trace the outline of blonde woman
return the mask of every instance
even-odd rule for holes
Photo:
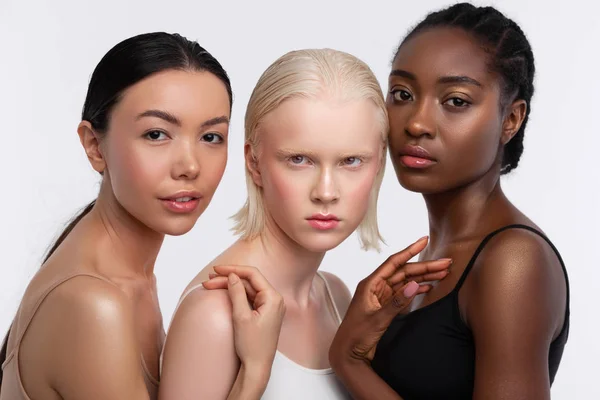
[[[336,247],[357,229],[364,249],[378,248],[381,239],[377,225],[376,210],[378,193],[383,178],[388,127],[384,98],[377,80],[366,64],[349,54],[334,49],[292,51],[273,63],[261,76],[250,98],[245,119],[245,153],[248,196],[246,204],[235,216],[235,230],[241,237],[197,275],[186,289],[172,322],[165,347],[160,396],[166,399],[225,399],[241,369],[261,371],[265,392],[256,396],[265,399],[343,399],[349,397],[329,367],[328,353],[331,342],[351,299],[349,290],[336,275],[317,272],[326,252]],[[266,338],[254,345],[272,349],[271,369],[241,364],[236,353],[236,346],[240,339],[232,319],[232,307],[227,290],[202,290],[204,280],[207,288],[226,288],[227,276],[232,272],[241,277],[255,308],[260,302],[252,287],[264,276],[283,297],[286,311],[278,338]]]

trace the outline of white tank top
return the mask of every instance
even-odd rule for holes
[[[309,369],[296,363],[278,351],[276,351],[268,384],[263,395],[262,400],[332,400],[353,399],[336,377],[331,368],[323,369]],[[335,303],[329,284],[323,275],[317,271],[317,275],[324,281],[327,295],[339,323],[342,319]],[[203,286],[200,284],[188,289],[181,297],[173,315],[183,300],[193,291]],[[161,368],[162,366],[162,353],[161,355]]]
[[[337,378],[331,368],[323,369],[311,369],[301,366],[285,356],[284,354],[277,351],[275,355],[270,378],[265,391],[262,397],[263,400],[279,400],[283,399],[288,400],[326,400],[351,399],[351,397]],[[341,317],[337,308],[327,281],[318,271],[317,275],[323,279],[326,288],[327,296],[330,301],[339,323],[341,323]]]

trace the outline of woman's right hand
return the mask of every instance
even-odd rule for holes
[[[233,309],[232,313],[234,332],[235,348],[242,365],[241,371],[248,374],[256,374],[262,376],[253,376],[253,379],[265,380],[264,385],[268,381],[273,361],[277,348],[282,322],[285,312],[285,305],[282,297],[270,284],[257,268],[246,266],[214,266],[215,274],[209,274],[210,279],[202,284],[207,289],[227,289],[231,300]]]
[[[395,316],[399,314],[408,312],[410,304],[416,295],[428,292],[432,287],[431,283],[447,276],[451,260],[447,259],[409,263],[409,260],[422,251],[426,246],[428,242],[427,238],[422,238],[402,251],[391,256],[376,270],[359,284],[351,302],[348,310],[337,332],[330,349],[330,362],[335,369],[346,362],[359,361],[368,364],[372,361],[378,342]],[[431,282],[426,284],[418,284],[423,282]]]

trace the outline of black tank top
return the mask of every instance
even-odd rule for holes
[[[493,236],[505,230],[513,228],[525,229],[541,236],[551,247],[559,259],[565,275],[567,300],[565,320],[559,336],[551,343],[548,358],[550,383],[552,383],[558,368],[569,332],[569,289],[567,273],[562,258],[553,244],[540,232],[528,226],[522,225],[510,225],[495,231],[485,237],[476,250],[454,289],[446,296],[431,304],[404,315],[400,315],[394,319],[378,344],[372,367],[379,376],[405,400],[472,399],[474,384],[475,360],[475,347],[472,333],[461,317],[459,309],[458,293],[481,251]]]

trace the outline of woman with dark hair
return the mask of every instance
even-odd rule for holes
[[[449,275],[428,292],[415,298],[408,314],[401,313],[409,303],[402,293],[393,291],[387,278],[394,269],[388,262],[360,284],[330,350],[330,360],[333,368],[356,399],[549,399],[551,386],[558,368],[569,331],[569,290],[566,270],[558,251],[536,225],[507,199],[501,188],[500,176],[516,169],[523,149],[523,137],[531,108],[534,74],[534,58],[529,42],[517,24],[492,7],[478,7],[463,3],[430,14],[412,30],[400,45],[392,62],[387,103],[390,125],[389,145],[391,158],[401,185],[409,190],[423,194],[429,214],[430,242],[412,250],[424,259],[451,258],[453,262]]]
[[[197,43],[176,34],[148,33],[127,39],[113,47],[101,60],[91,77],[78,133],[90,164],[103,177],[99,195],[65,230],[51,249],[40,270],[29,284],[3,347],[1,399],[155,399],[157,395],[160,357],[165,335],[157,297],[154,265],[165,235],[182,235],[190,230],[209,203],[221,179],[227,160],[227,139],[232,101],[232,93],[229,78],[217,60]],[[259,293],[258,311],[235,327],[250,339],[277,336],[283,312],[282,299],[266,282],[253,279],[255,291]],[[229,398],[258,398],[264,384],[255,378],[260,372],[241,369]],[[229,293],[238,316],[249,313],[245,290],[238,277],[231,273]],[[259,369],[264,366],[255,360],[268,358],[245,343],[235,343],[239,357]]]

